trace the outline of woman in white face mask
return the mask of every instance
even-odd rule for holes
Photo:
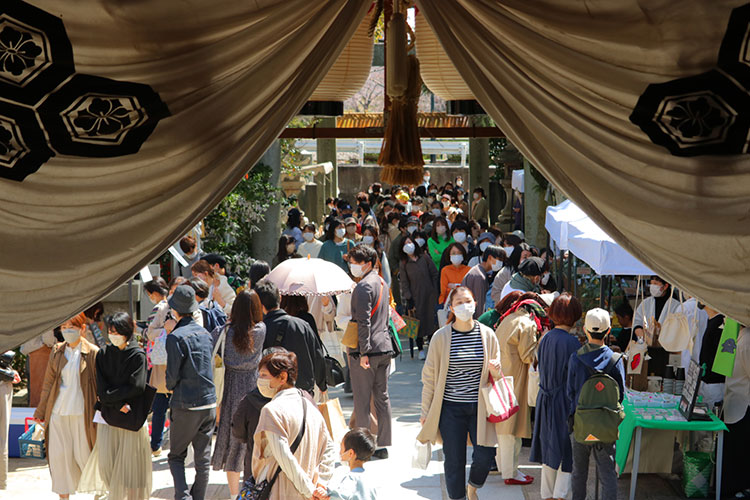
[[[329,218],[324,242],[319,251],[318,258],[331,262],[342,268],[345,272],[349,272],[348,265],[343,256],[348,254],[350,249],[355,246],[354,240],[346,239],[346,229],[342,220],[335,218]]]
[[[451,291],[459,286],[470,269],[470,266],[464,264],[467,258],[467,253],[465,248],[459,243],[454,242],[450,244],[443,254],[440,284],[440,292],[439,303],[443,305]]]
[[[476,301],[467,287],[458,287],[451,294],[449,323],[434,334],[422,373],[421,431],[417,437],[420,442],[436,443],[442,437],[446,486],[449,498],[457,499],[462,498],[477,499],[477,489],[483,487],[495,456],[495,448],[497,444],[495,424],[487,421],[488,414],[485,402],[479,391],[480,387],[488,383],[490,374],[497,379],[500,375],[500,353],[498,341],[491,329],[472,319]],[[465,472],[467,444],[467,429],[473,448],[472,463],[467,487]]]
[[[82,313],[61,324],[61,330],[65,341],[55,345],[51,353],[45,376],[44,385],[39,404],[34,413],[34,420],[45,424],[45,439],[52,483],[52,491],[65,499],[76,492],[80,478],[96,439],[96,428],[93,422],[95,404],[97,400],[96,386],[96,369],[95,360],[98,348],[84,338],[86,330],[86,316]]]
[[[274,473],[280,468],[280,472],[270,492],[269,500],[299,500],[311,498],[319,485],[327,483],[332,476],[336,453],[324,420],[319,411],[301,391],[295,388],[297,373],[297,358],[295,354],[278,349],[262,357],[259,366],[258,389],[263,396],[273,399],[262,408],[255,432],[252,465],[253,476],[257,484],[266,479],[270,482]]]
[[[433,219],[432,232],[427,242],[428,246],[429,254],[435,264],[436,268],[440,268],[441,258],[446,249],[452,241],[451,237],[448,232],[448,222],[444,217],[440,216]]]
[[[151,451],[147,424],[135,409],[142,398],[146,387],[147,371],[146,354],[134,337],[135,324],[127,313],[119,312],[105,318],[110,344],[99,352],[96,359],[98,406],[107,425],[99,423],[97,440],[81,479],[79,489],[85,492],[108,493],[110,498],[126,498],[130,500],[145,500],[150,497],[152,482]],[[138,430],[131,430],[125,427],[139,425]],[[128,466],[122,467],[125,462]]]
[[[416,339],[416,344],[419,352],[418,356],[420,360],[425,360],[424,345],[424,339],[429,337],[436,330],[435,317],[435,305],[438,299],[438,272],[432,260],[424,252],[422,247],[416,242],[416,238],[406,237],[402,242],[400,254],[400,271],[401,299],[408,312],[420,321]],[[410,338],[410,349],[411,357],[414,358],[413,347],[414,339]]]
[[[649,345],[648,352],[649,357],[642,371],[643,374],[651,373],[662,377],[669,362],[669,354],[659,345],[655,345],[662,325],[667,317],[682,307],[679,298],[675,298],[673,288],[662,278],[658,276],[652,276],[649,285],[650,296],[645,298],[637,307],[633,319],[633,333],[638,337],[639,341],[644,341]],[[636,384],[641,383],[646,377],[636,378]]]
[[[296,252],[304,258],[308,256],[312,258],[317,258],[323,243],[315,238],[316,230],[315,224],[311,223],[304,226],[302,234],[303,242],[299,244]]]

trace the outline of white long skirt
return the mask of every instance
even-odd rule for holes
[[[91,451],[87,441],[84,416],[63,416],[53,413],[50,418],[48,433],[48,459],[53,492],[59,495],[69,495],[75,493],[83,470],[89,459]]]
[[[79,486],[79,491],[93,493],[109,493],[108,500],[149,500],[152,487],[152,464],[148,430],[146,424],[138,431],[132,431],[98,423],[96,444],[83,472]]]

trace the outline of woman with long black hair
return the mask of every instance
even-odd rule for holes
[[[237,297],[233,305],[229,321],[226,325],[216,329],[212,332],[214,346],[219,342],[224,342],[223,348],[218,348],[226,369],[224,377],[224,388],[220,413],[222,417],[219,422],[216,443],[212,460],[214,470],[226,470],[231,497],[239,495],[239,478],[245,462],[246,444],[232,435],[231,428],[231,420],[242,398],[257,387],[258,368],[266,332],[266,328],[263,320],[261,303],[255,290],[244,290]]]
[[[277,253],[272,260],[272,266],[275,267],[279,264],[291,258],[297,258],[301,257],[296,251],[297,244],[293,236],[282,234],[279,239]]]
[[[439,286],[439,274],[432,260],[411,236],[406,236],[402,241],[400,252],[400,272],[401,298],[408,312],[414,310],[414,314],[420,322],[416,340],[420,360],[425,360],[425,355],[423,350],[425,338],[429,338],[436,329],[435,316],[435,304],[437,303]]]

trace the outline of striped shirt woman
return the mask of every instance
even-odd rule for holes
[[[478,399],[481,375],[484,362],[484,352],[479,323],[475,321],[473,327],[467,332],[456,330],[455,325],[452,331],[449,364],[444,395],[444,401],[463,403],[476,403]]]
[[[487,409],[479,390],[481,385],[487,383],[491,372],[496,378],[499,374],[500,362],[499,345],[493,331],[473,319],[476,304],[470,289],[460,286],[451,294],[449,306],[451,312],[448,325],[440,329],[433,335],[422,375],[422,429],[417,438],[420,442],[437,442],[442,440],[443,446],[446,487],[450,499],[476,498],[476,490],[484,484],[495,456],[496,436],[495,424],[487,422]],[[467,443],[467,433],[473,445],[472,463],[467,487],[465,474]]]

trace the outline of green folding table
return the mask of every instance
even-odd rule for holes
[[[624,471],[627,460],[633,435],[635,431],[634,457],[633,458],[629,500],[635,500],[635,494],[640,456],[642,428],[687,431],[718,431],[716,469],[716,500],[720,500],[723,450],[723,434],[727,429],[724,423],[711,413],[711,421],[672,421],[664,419],[648,419],[636,414],[633,405],[626,398],[623,402],[626,416],[619,428],[619,438],[616,445],[616,461],[619,471]]]

